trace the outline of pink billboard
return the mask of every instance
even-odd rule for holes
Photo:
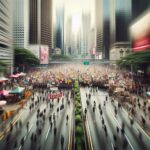
[[[40,46],[40,64],[48,64],[49,62],[49,50],[48,46]]]
[[[132,47],[133,51],[136,51],[134,52],[138,51],[149,50],[150,48],[150,12],[149,10],[141,16],[135,23],[131,26],[130,31],[132,42]]]

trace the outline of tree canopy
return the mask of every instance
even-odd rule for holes
[[[147,68],[150,64],[150,50],[144,50],[146,51],[135,52],[124,57],[120,60],[118,61],[118,65],[122,66],[123,67],[127,67],[133,65],[131,66],[139,68],[143,70],[147,69]]]
[[[119,65],[132,65],[130,64],[134,65],[149,64],[150,64],[150,52],[148,49],[147,51],[135,52],[124,57],[120,60],[118,62]]]
[[[30,51],[26,49],[20,48],[15,48],[14,50],[14,54],[15,66],[24,65],[39,65],[39,59]]]

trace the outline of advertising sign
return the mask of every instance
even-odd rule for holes
[[[48,46],[46,46],[42,45],[41,47],[40,45],[40,64],[48,64],[49,60],[49,50]]]
[[[57,92],[59,93],[52,93],[48,94],[48,99],[57,99],[63,96],[63,93],[61,92]]]
[[[132,42],[132,47],[133,51],[141,51],[150,49],[150,11],[148,11],[130,27],[130,31]]]

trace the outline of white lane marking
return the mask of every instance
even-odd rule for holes
[[[111,141],[112,150],[114,150],[114,146],[112,142]]]
[[[21,150],[22,146],[20,146],[18,150]]]
[[[121,130],[121,126],[117,120],[114,116],[111,110],[109,108],[109,110],[117,124],[118,124],[118,125]],[[125,133],[125,136],[128,142],[132,149],[133,150],[134,150],[134,149],[129,139]]]
[[[28,134],[29,134],[33,126],[33,124],[32,124],[28,132]]]
[[[49,125],[48,131],[46,135],[45,140],[46,141],[48,137],[50,129],[50,127]]]
[[[150,137],[139,124],[136,120],[136,124],[138,127],[149,140],[150,140]],[[123,108],[123,111],[127,114],[128,114],[126,110]],[[131,115],[130,118],[132,118]]]
[[[89,126],[88,119],[87,120],[88,116],[86,119],[87,124],[88,132],[90,138],[91,148],[93,150],[93,146],[92,142],[91,137]]]

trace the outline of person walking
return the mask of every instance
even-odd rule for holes
[[[63,150],[64,144],[64,137],[65,136],[61,135],[61,150]]]

